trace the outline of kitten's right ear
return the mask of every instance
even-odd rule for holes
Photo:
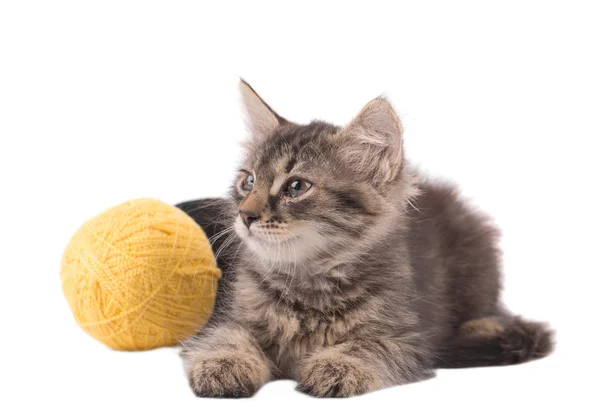
[[[270,136],[276,128],[287,121],[281,117],[267,104],[263,100],[245,80],[241,79],[239,86],[247,116],[247,122],[248,130],[252,133],[252,139],[263,140]]]

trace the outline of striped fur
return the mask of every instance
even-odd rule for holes
[[[248,397],[273,378],[290,378],[298,381],[298,389],[318,397],[344,397],[432,377],[434,368],[512,364],[544,356],[552,350],[551,332],[542,324],[528,322],[507,313],[499,302],[500,282],[500,254],[497,243],[498,232],[488,218],[461,201],[453,186],[418,181],[418,172],[410,171],[403,156],[401,123],[388,102],[380,98],[368,104],[350,124],[340,127],[319,121],[299,126],[280,117],[244,82],[241,87],[249,114],[249,128],[255,133],[247,145],[247,154],[229,199],[197,201],[180,205],[206,229],[225,275],[220,285],[216,309],[208,324],[183,345],[182,356],[191,387],[197,395],[213,397]],[[311,186],[300,197],[288,193],[292,180],[307,180]],[[252,213],[252,223],[244,223],[237,212]]]

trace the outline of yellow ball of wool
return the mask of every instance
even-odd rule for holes
[[[112,208],[85,223],[71,239],[62,258],[61,275],[63,291],[78,324],[94,338],[116,350],[143,350],[173,345],[190,336],[206,322],[213,308],[220,271],[217,267],[208,239],[196,222],[180,209],[154,199],[140,199],[127,202]]]

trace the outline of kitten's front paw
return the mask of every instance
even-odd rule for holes
[[[305,360],[299,367],[297,390],[318,397],[349,397],[365,393],[382,387],[381,381],[371,369],[358,359],[343,355],[339,355],[326,357],[315,355]]]
[[[270,370],[263,360],[255,357],[241,354],[209,354],[190,358],[186,364],[186,369],[190,386],[197,397],[210,397],[233,398],[249,397],[255,394],[261,386],[270,379]]]

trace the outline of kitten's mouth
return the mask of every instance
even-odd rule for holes
[[[243,224],[239,217],[236,223],[236,230],[239,236],[248,243],[250,247],[254,249],[259,255],[266,255],[273,250],[282,250],[285,252],[291,252],[296,250],[296,244],[300,244],[302,234],[298,233],[293,233],[289,230],[281,228],[270,228],[259,225],[252,224],[250,228]]]

